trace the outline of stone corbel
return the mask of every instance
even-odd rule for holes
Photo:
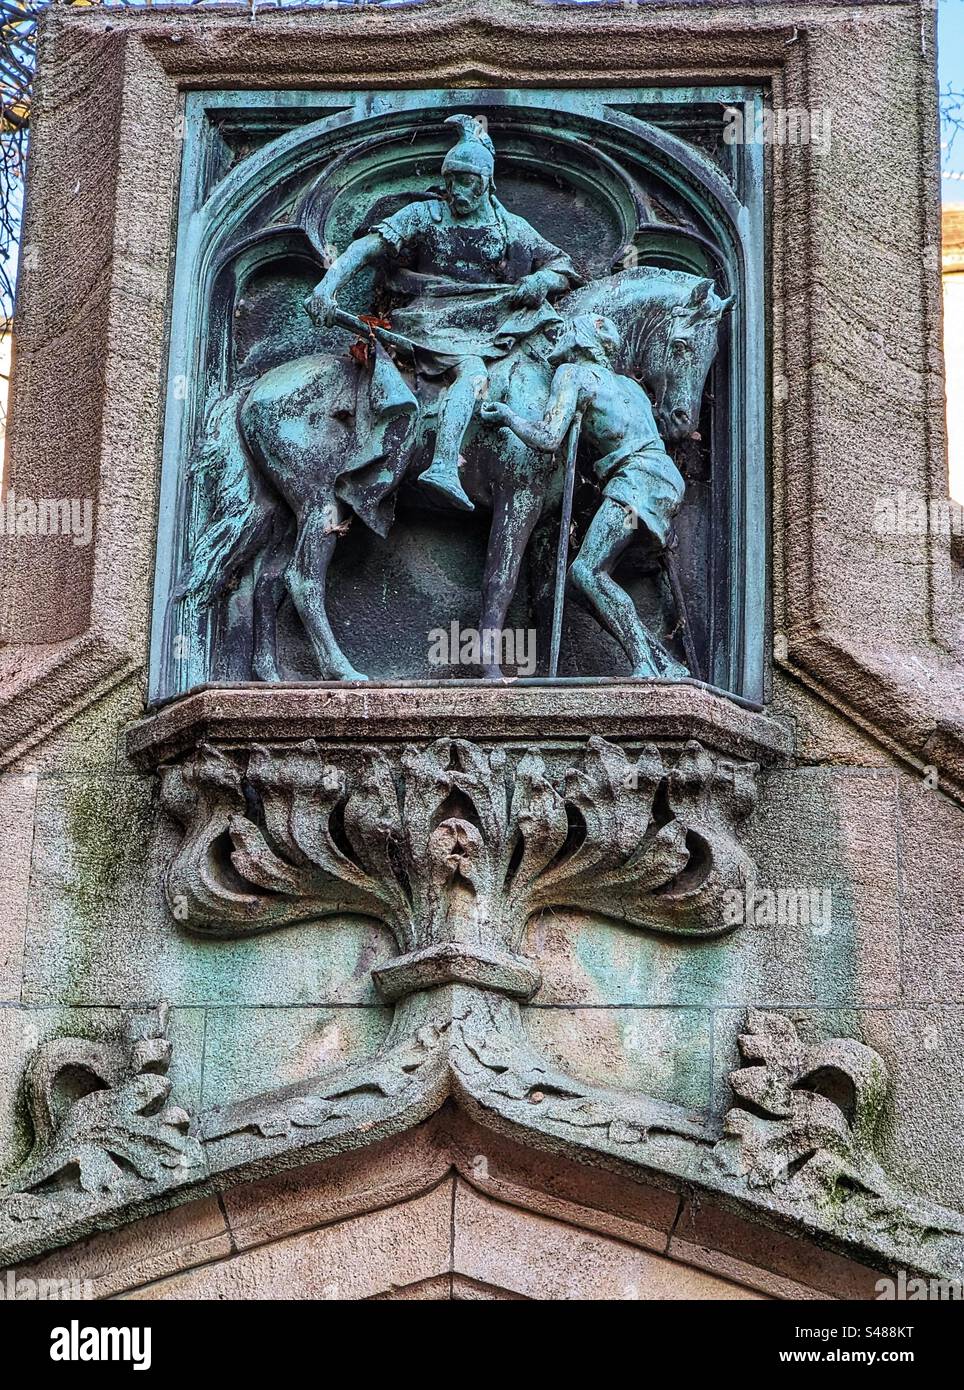
[[[391,930],[400,954],[373,973],[380,995],[397,1007],[391,1033],[380,1053],[337,1074],[231,1107],[207,1118],[205,1132],[212,1141],[245,1132],[284,1139],[293,1129],[343,1123],[390,1123],[398,1106],[422,1109],[453,1089],[483,1109],[508,1101],[538,1107],[562,1126],[640,1137],[652,1127],[692,1137],[706,1133],[700,1118],[672,1105],[596,1088],[558,1071],[527,1043],[519,1009],[541,985],[538,962],[519,954],[527,923],[539,911],[568,908],[593,912],[644,931],[710,938],[734,929],[722,906],[727,890],[751,888],[755,871],[739,834],[756,797],[756,765],[720,758],[695,740],[670,751],[650,743],[634,754],[593,736],[579,756],[549,767],[542,755],[455,739],[364,751],[360,764],[311,740],[293,747],[222,750],[208,744],[162,772],[162,801],[184,826],[184,839],[168,870],[167,891],[173,915],[191,930],[216,935],[245,935],[349,912],[374,916]]]
[[[279,750],[263,745],[227,752],[207,743],[182,762],[162,769],[162,803],[184,826],[184,838],[166,876],[168,899],[175,918],[194,931],[223,935],[247,934],[348,912],[374,916],[390,928],[403,955],[379,979],[386,997],[400,997],[396,982],[407,974],[423,988],[432,984],[505,979],[507,993],[529,996],[539,984],[530,966],[514,959],[528,919],[544,909],[568,908],[595,912],[644,930],[710,937],[730,930],[721,907],[726,889],[750,887],[754,868],[739,839],[739,828],[756,801],[755,765],[717,757],[694,739],[671,755],[649,743],[635,757],[600,737],[589,738],[583,756],[553,772],[538,753],[511,756],[464,739],[440,739],[423,749],[407,744],[399,755],[382,748],[366,752],[353,770],[340,753],[310,740]]]

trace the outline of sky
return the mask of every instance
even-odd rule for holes
[[[942,93],[950,89],[960,95],[960,115],[962,128],[951,141],[951,133],[946,122],[942,131],[944,146],[944,174],[942,180],[942,194],[945,202],[964,202],[964,0],[938,0],[939,85]]]

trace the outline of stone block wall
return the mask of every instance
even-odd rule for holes
[[[639,42],[647,42],[647,81],[687,70],[764,75],[782,99],[833,103],[838,164],[827,167],[774,150],[771,177],[773,378],[788,383],[771,408],[772,660],[764,718],[780,731],[740,838],[764,892],[813,890],[811,921],[746,924],[716,939],[670,939],[582,910],[545,911],[527,923],[520,953],[542,972],[538,991],[521,1005],[521,1034],[539,1055],[593,1092],[643,1094],[722,1132],[750,1008],[788,1016],[808,1044],[852,1038],[882,1058],[889,1079],[872,1140],[877,1162],[904,1200],[964,1211],[964,640],[960,628],[962,577],[939,539],[895,551],[873,532],[873,500],[901,486],[940,496],[942,458],[935,232],[932,11],[916,4],[686,4],[633,11],[435,0],[387,15],[270,16],[49,16],[27,226],[42,245],[39,270],[24,279],[25,316],[9,449],[15,485],[60,496],[75,488],[99,497],[98,541],[66,579],[27,545],[6,561],[0,711],[0,838],[6,882],[0,917],[0,1180],[15,1174],[35,1143],[23,1086],[29,1059],[53,1038],[115,1039],[131,1011],[169,1001],[172,1097],[196,1117],[378,1058],[391,1039],[393,1011],[371,975],[399,953],[385,924],[354,914],[227,940],[196,934],[176,919],[164,886],[183,831],[161,805],[159,778],[129,741],[146,712],[149,579],[156,525],[166,298],[176,166],[157,134],[173,121],[181,89],[193,83],[299,85],[308,77],[377,82],[405,44],[412,80],[473,80],[460,62],[506,86],[575,70],[617,83],[640,77]],[[717,1181],[674,1151],[662,1157],[584,1142],[575,1158],[549,1126],[526,1145],[516,1113],[501,1115],[454,1089],[387,1133],[338,1141],[332,1154],[285,1145],[157,1192],[127,1194],[96,1236],[65,1217],[4,1233],[21,1273],[93,1280],[100,1297],[294,1297],[430,1297],[867,1297],[881,1268],[957,1269],[960,1232],[888,1246],[828,1216],[812,1244],[779,1203],[699,1205],[677,1195],[684,1181]],[[121,140],[91,130],[96,177],[81,175],[83,215],[104,229],[95,275],[71,259],[51,272],[50,238],[68,239],[73,213],[53,186],[77,180],[71,152],[58,155],[84,71],[101,75]],[[98,369],[54,415],[43,405],[64,369],[42,346],[78,313],[87,324]],[[599,732],[637,749],[641,735],[613,727],[599,686]],[[574,742],[532,726],[531,736],[550,751]],[[316,1270],[341,1269],[328,1293]],[[139,136],[136,101],[153,114]],[[472,1166],[481,1152],[499,1180]]]

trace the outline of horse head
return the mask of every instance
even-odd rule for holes
[[[666,441],[674,442],[689,436],[697,428],[706,378],[717,352],[719,325],[723,314],[733,303],[735,296],[719,297],[710,279],[696,279],[688,294],[670,307],[668,313],[649,338],[638,374],[653,396],[655,418]]]
[[[719,297],[710,279],[661,268],[641,267],[619,272],[566,296],[557,306],[564,313],[601,313],[615,321],[623,340],[618,367],[641,382],[653,400],[655,418],[664,440],[671,444],[691,435],[697,428],[706,378],[717,352],[719,326],[723,313],[733,304],[735,296]]]

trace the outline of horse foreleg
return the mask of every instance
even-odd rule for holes
[[[366,680],[365,676],[354,669],[340,648],[329,623],[326,610],[327,572],[333,556],[338,537],[335,527],[345,519],[347,511],[340,503],[328,499],[306,504],[299,519],[298,536],[294,554],[285,575],[287,587],[309,638],[317,660],[322,680]]]
[[[560,520],[564,481],[564,469],[556,467],[553,471],[539,518],[534,528],[527,553],[527,568],[531,603],[538,633],[549,634],[552,627]]]
[[[512,490],[497,490],[493,499],[493,517],[490,532],[483,581],[481,628],[483,634],[491,634],[484,648],[491,659],[483,665],[484,678],[499,679],[503,674],[499,657],[501,642],[494,637],[503,630],[508,609],[517,587],[523,558],[531,534],[541,509],[541,496],[522,483]]]

